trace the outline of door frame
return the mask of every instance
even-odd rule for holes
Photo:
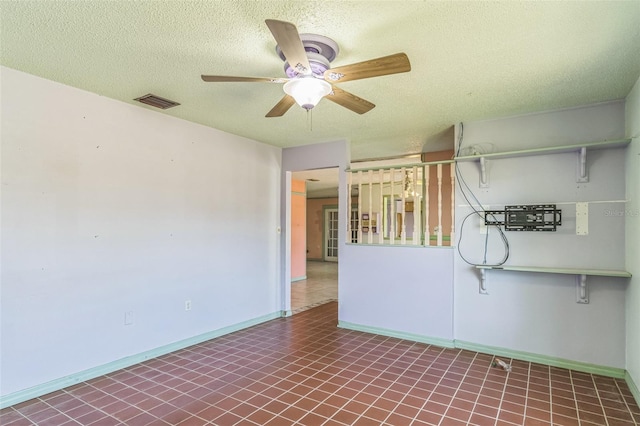
[[[347,211],[347,200],[344,195],[347,190],[347,180],[346,171],[350,165],[350,145],[348,139],[339,139],[339,140],[295,147],[283,148],[280,158],[280,220],[276,230],[279,248],[276,258],[278,266],[276,274],[276,280],[279,284],[275,296],[279,303],[282,317],[291,315],[291,307],[290,303],[291,293],[290,253],[291,247],[290,239],[291,219],[290,215],[291,201],[291,175],[293,171],[323,168],[338,167],[339,179],[339,189],[338,202],[340,211]],[[344,244],[346,235],[346,215],[339,213],[339,245]],[[338,270],[338,284],[340,289],[341,266]]]

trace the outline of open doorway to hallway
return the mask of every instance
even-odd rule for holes
[[[338,236],[339,203],[338,198],[338,168],[327,168],[292,173],[292,188],[299,188],[292,190],[291,233],[291,262],[292,268],[291,279],[291,312],[294,314],[322,304],[338,300],[338,261],[339,257]],[[304,196],[304,203],[300,198]]]
[[[292,315],[323,304],[338,300],[338,262],[311,261],[307,261],[307,278],[293,283],[291,289],[291,305]]]

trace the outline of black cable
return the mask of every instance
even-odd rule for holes
[[[460,249],[464,230],[464,226],[468,218],[473,215],[477,215],[481,220],[485,220],[486,211],[467,183],[459,169],[457,160],[454,164],[456,177],[460,184],[460,191],[467,203],[473,211],[466,216],[461,223],[459,239],[457,246],[457,250],[462,260],[473,266],[480,266],[478,264],[471,262],[465,258]],[[499,262],[488,266],[500,266],[506,262],[510,255],[510,248],[508,240],[502,229],[498,226],[495,226],[504,245],[504,254],[503,259]],[[457,150],[456,157],[460,156],[462,146],[464,130],[463,123],[460,123],[460,132]],[[482,265],[487,266],[488,241],[489,232],[485,236],[483,256],[483,261]],[[467,196],[466,191],[468,192],[480,209],[476,209],[474,205]]]

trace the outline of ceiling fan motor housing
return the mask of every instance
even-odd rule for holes
[[[313,75],[321,78],[326,70],[330,68],[330,64],[337,56],[339,52],[339,47],[335,41],[327,37],[315,34],[300,34],[300,38],[307,54]],[[284,71],[288,78],[294,78],[300,73],[287,62],[283,53],[279,46],[276,46],[276,51],[279,56],[285,63]]]
[[[307,51],[307,55],[311,69],[313,75],[317,77],[322,78],[324,72],[330,68],[330,64],[328,60],[323,56],[313,52]],[[284,69],[285,73],[288,78],[294,78],[300,74],[297,69],[293,67],[287,62],[285,62]]]

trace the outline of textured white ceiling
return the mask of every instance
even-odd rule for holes
[[[640,1],[572,2],[291,1],[13,1],[0,0],[2,65],[130,103],[138,96],[152,93],[183,104],[164,113],[282,147],[347,138],[351,140],[353,159],[382,157],[442,149],[437,142],[453,123],[592,103],[625,97],[640,74]],[[275,42],[263,20],[270,18],[294,22],[301,33],[318,33],[335,39],[341,50],[334,67],[405,51],[412,64],[412,72],[344,83],[338,86],[377,105],[372,111],[361,116],[324,99],[312,112],[312,130],[305,111],[295,106],[282,118],[263,117],[283,95],[281,85],[258,83],[204,83],[200,74],[283,77],[283,63],[275,53]]]

